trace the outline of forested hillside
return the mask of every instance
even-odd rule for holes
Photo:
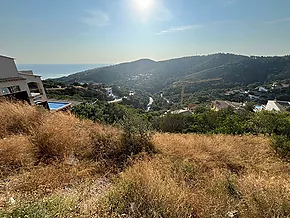
[[[213,85],[219,87],[231,87],[239,85],[246,85],[258,82],[262,83],[279,79],[287,79],[290,75],[290,56],[278,57],[266,57],[246,56],[230,54],[212,54],[214,55],[185,57],[181,58],[157,62],[146,59],[100,68],[89,70],[58,79],[58,81],[67,83],[76,82],[92,82],[110,84],[119,84],[130,88],[139,89],[153,93],[172,87],[174,82],[183,81],[194,82],[199,84],[208,81],[215,81],[209,83],[209,86]]]

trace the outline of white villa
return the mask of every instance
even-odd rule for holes
[[[267,104],[265,109],[268,111],[286,111],[289,107],[290,109],[290,102],[286,101],[285,101],[269,100]]]
[[[40,76],[34,75],[32,71],[18,71],[13,58],[8,57],[0,55],[0,97],[4,97],[21,100],[26,101],[32,105],[42,105],[46,108],[50,108],[48,106],[47,97]]]

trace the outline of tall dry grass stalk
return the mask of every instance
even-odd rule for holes
[[[38,151],[38,155],[39,159],[43,161],[47,159],[62,160],[66,160],[75,156],[81,156],[86,155],[87,152],[90,152],[91,147],[90,136],[88,131],[85,127],[83,121],[78,120],[74,115],[60,113],[55,113],[49,115],[43,120],[41,125],[36,129],[32,137],[32,142],[36,147]]]
[[[20,136],[15,136],[0,140],[0,178],[4,177],[10,174],[12,174],[18,172],[23,168],[28,168],[32,166],[36,162],[35,151],[33,146],[30,142],[27,137],[19,135]]]
[[[151,161],[144,161],[137,163],[122,174],[117,183],[111,190],[103,200],[99,201],[96,207],[96,210],[99,215],[103,217],[118,217],[124,215],[127,217],[174,217],[178,218],[189,217],[195,217],[196,215],[194,207],[194,197],[186,186],[180,184],[170,177],[170,166],[156,159]]]
[[[46,114],[40,108],[32,107],[27,104],[14,102],[2,101],[0,103],[0,138],[3,138],[9,136],[7,135],[16,134],[28,134],[32,132],[35,128],[37,128],[41,121],[43,114]]]

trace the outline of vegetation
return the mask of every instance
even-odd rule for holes
[[[167,109],[171,107],[171,103],[179,104],[181,97],[181,87],[185,85],[184,105],[193,104],[208,103],[214,100],[218,99],[242,102],[254,101],[260,104],[265,104],[268,99],[289,100],[290,88],[286,86],[283,88],[271,89],[273,82],[277,82],[277,85],[289,84],[289,76],[290,68],[289,66],[290,56],[276,57],[270,57],[246,56],[220,53],[211,55],[187,57],[157,62],[150,60],[142,60],[89,70],[68,76],[52,80],[45,81],[45,87],[72,85],[76,85],[87,86],[88,84],[101,83],[113,86],[115,94],[120,97],[127,96],[129,91],[134,90],[139,90],[138,96],[131,96],[130,99],[124,99],[124,104],[138,108],[145,109],[148,102],[148,93],[154,96],[154,101],[151,109],[158,111]],[[101,92],[78,90],[54,91],[48,90],[48,96],[52,98],[62,98],[78,100],[102,100],[106,99]],[[264,86],[268,88],[269,92],[259,93],[259,98],[251,98],[248,94],[254,95],[258,93],[255,89],[259,86]],[[241,92],[236,92],[226,95],[224,93],[230,90],[250,90],[249,94]],[[167,101],[160,97],[159,93],[163,93],[167,97]],[[127,93],[120,90],[120,88],[127,91]]]
[[[118,122],[123,119],[124,116],[126,112],[126,108],[118,104],[111,104],[101,101],[97,101],[93,104],[81,104],[76,106],[72,108],[72,113],[73,113],[78,117],[82,119],[89,119],[95,122],[101,122],[109,124],[113,124]]]
[[[282,157],[289,157],[290,125],[290,112],[285,112],[281,113],[264,111],[255,113],[253,110],[253,104],[249,103],[246,105],[244,110],[237,111],[232,108],[229,108],[218,111],[213,111],[206,107],[200,107],[196,108],[195,113],[191,115],[175,114],[161,115],[161,113],[146,113],[136,110],[127,108],[117,104],[110,104],[99,102],[94,105],[84,104],[75,107],[71,110],[75,115],[83,119],[89,119],[107,124],[119,124],[124,122],[124,119],[129,113],[132,118],[134,117],[144,121],[143,122],[127,125],[132,128],[137,125],[139,129],[149,126],[156,131],[174,133],[188,133],[211,134],[230,134],[234,135],[249,134],[259,135],[260,134],[272,136],[273,146]],[[127,131],[130,132],[135,132],[134,128]]]
[[[290,70],[289,65],[290,56],[278,57],[258,57],[254,56],[250,57],[240,55],[228,54],[214,54],[212,55],[187,57],[157,62],[150,60],[142,60],[106,67],[89,70],[56,80],[64,83],[83,82],[94,82],[108,84],[116,84],[153,93],[156,93],[162,90],[172,90],[172,83],[180,81],[185,81],[192,82],[192,85],[188,84],[189,93],[198,91],[231,87],[235,87],[239,85],[246,85],[256,83],[262,83],[277,80],[288,79]]]
[[[173,217],[223,217],[227,216],[248,217],[290,217],[290,170],[289,162],[281,160],[274,150],[268,137],[247,135],[249,136],[181,134],[158,133],[152,135],[148,117],[130,110],[125,112],[122,120],[114,127],[83,119],[79,119],[69,113],[51,113],[23,104],[7,102],[0,102],[1,119],[0,126],[6,125],[12,127],[23,121],[16,131],[0,128],[0,217]],[[265,128],[270,132],[279,136],[287,137],[286,128]],[[261,119],[273,120],[277,114],[261,114]],[[288,119],[287,114],[280,114],[280,123]],[[221,116],[233,116],[230,111],[222,111]],[[287,147],[283,137],[280,148]],[[208,111],[200,110],[200,116]],[[35,118],[28,121],[27,117],[35,117]]]
[[[104,88],[94,89],[89,87],[85,88],[83,88],[72,86],[67,86],[69,87],[62,88],[50,89],[46,89],[46,91],[48,98],[61,99],[66,100],[76,100],[81,101],[85,100],[89,101],[102,100],[113,100],[107,96],[105,91]]]

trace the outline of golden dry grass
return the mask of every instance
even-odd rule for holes
[[[272,217],[274,216],[285,217],[290,215],[290,163],[282,162],[276,155],[270,146],[267,138],[252,136],[234,136],[216,135],[212,136],[192,135],[186,135],[158,134],[154,137],[154,141],[157,147],[161,152],[175,163],[177,158],[182,164],[189,165],[188,169],[192,169],[192,179],[188,180],[182,173],[180,178],[176,178],[182,182],[187,181],[189,187],[191,187],[191,192],[194,196],[195,208],[199,216],[223,217],[229,211],[238,211],[240,217]],[[181,175],[177,171],[176,176]]]
[[[72,156],[77,155],[83,155],[90,150],[90,138],[89,131],[84,127],[84,122],[79,120],[72,115],[68,114],[59,113],[55,113],[48,116],[43,120],[41,124],[34,132],[32,139],[33,144],[37,147],[39,153],[38,156],[41,159],[49,159],[51,158],[60,160],[64,160]]]
[[[170,165],[164,161],[164,162],[157,159],[152,160],[147,160],[136,163],[135,165],[131,167],[122,174],[118,180],[116,185],[112,188],[107,196],[96,204],[96,210],[99,215],[103,217],[118,217],[123,214],[126,214],[126,217],[189,217],[195,217],[195,208],[193,208],[194,202],[193,196],[188,187],[179,183],[169,176],[171,173]]]
[[[7,136],[12,134],[29,133],[35,129],[39,124],[45,112],[38,108],[29,106],[28,104],[20,103],[16,103],[5,101],[1,101],[0,104],[0,138],[2,138],[7,137]]]
[[[141,160],[125,171],[116,182],[114,186],[104,198],[96,203],[96,210],[99,216],[108,217],[120,217],[122,213],[126,217],[227,217],[231,216],[238,217],[290,217],[290,164],[280,160],[271,147],[267,138],[254,136],[198,135],[166,134],[155,134],[153,141],[160,153],[153,158]]]
[[[79,120],[70,114],[57,113],[51,114],[26,105],[5,102],[0,104],[1,119],[0,135],[0,167],[1,172],[0,189],[0,216],[8,217],[35,216],[41,216],[40,210],[47,217],[65,216],[72,217],[209,217],[228,217],[232,212],[237,217],[290,217],[290,163],[284,162],[275,153],[272,149],[267,138],[255,136],[199,135],[165,134],[156,134],[152,141],[159,153],[153,156],[141,154],[138,159],[130,159],[130,164],[122,173],[118,167],[123,150],[122,137],[122,131],[112,127]],[[11,196],[16,200],[15,204],[8,203]],[[21,127],[13,128],[19,121]],[[10,110],[3,110],[6,106]]]
[[[27,105],[8,102],[0,102],[1,119],[0,121],[2,140],[0,137],[0,208],[12,195],[18,199],[33,199],[52,194],[56,191],[63,188],[78,184],[85,180],[105,174],[109,171],[117,172],[118,162],[108,159],[121,153],[121,131],[113,127],[97,124],[90,121],[82,121],[78,119],[70,113],[49,113]],[[17,129],[12,129],[15,125]]]
[[[22,168],[28,168],[32,166],[36,161],[35,155],[35,151],[33,146],[30,142],[27,137],[20,135],[16,136],[14,136],[4,139],[0,140],[0,178],[2,178],[10,174],[12,174],[18,171]]]

